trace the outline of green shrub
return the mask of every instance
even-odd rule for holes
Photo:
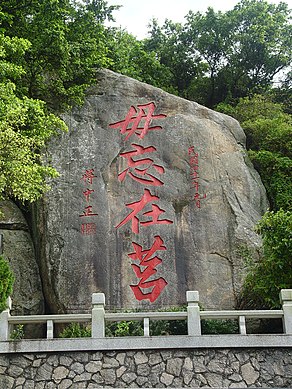
[[[257,226],[257,232],[261,234],[263,238],[263,254],[259,261],[250,265],[244,283],[241,295],[241,300],[245,303],[245,307],[260,308],[280,308],[279,293],[281,289],[292,289],[292,259],[291,255],[292,249],[292,212],[281,210],[277,212],[267,212],[260,221]]]
[[[24,325],[19,324],[15,326],[15,327],[10,335],[10,339],[13,340],[20,340],[24,338]]]
[[[90,326],[85,326],[78,323],[71,323],[71,324],[64,328],[64,329],[59,335],[59,337],[64,338],[74,338],[87,337],[91,337],[91,330]]]
[[[14,276],[10,268],[9,263],[2,257],[4,256],[0,256],[0,312],[1,312],[7,308],[7,298],[11,295],[14,281]]]
[[[238,320],[227,319],[225,320],[213,320],[207,319],[201,321],[201,331],[203,335],[224,334],[238,334],[239,332]]]

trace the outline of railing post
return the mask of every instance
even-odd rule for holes
[[[0,341],[5,341],[9,340],[10,336],[10,331],[11,325],[10,325],[8,320],[10,316],[10,312],[12,305],[12,301],[10,297],[8,297],[7,302],[7,309],[1,312],[0,317]]]
[[[150,335],[150,323],[149,318],[144,318],[143,323],[144,332],[144,336],[145,336],[149,337]]]
[[[192,336],[201,335],[200,311],[199,304],[199,292],[197,291],[187,291],[186,294],[188,307],[187,305],[187,315],[188,335]]]
[[[104,293],[93,293],[92,296],[92,338],[97,338],[104,337],[105,335],[105,313],[104,309],[105,303],[105,297]]]
[[[284,333],[288,334],[292,334],[292,289],[282,289],[280,292],[280,302],[281,302],[284,315],[283,320],[283,325]]]
[[[53,320],[47,320],[47,339],[53,339],[54,335],[54,325]]]
[[[238,320],[239,326],[239,331],[241,335],[245,335],[247,334],[246,329],[246,323],[245,316],[239,316]]]

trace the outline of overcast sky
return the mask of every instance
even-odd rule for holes
[[[161,26],[166,18],[176,22],[183,22],[185,16],[189,10],[195,11],[205,12],[209,6],[213,7],[216,11],[220,10],[225,11],[232,9],[240,0],[143,0],[107,0],[108,5],[123,5],[119,10],[114,12],[114,17],[116,21],[115,26],[124,28],[139,39],[144,39],[147,35],[147,26],[152,18],[157,18]],[[292,0],[283,0],[288,4],[291,9],[292,7]],[[278,4],[281,0],[269,0],[270,3]]]

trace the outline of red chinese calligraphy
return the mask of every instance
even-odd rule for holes
[[[134,160],[133,157],[156,151],[156,148],[152,146],[146,147],[136,144],[132,144],[135,150],[126,152],[120,154],[120,156],[127,159],[128,167],[119,174],[118,177],[120,181],[124,180],[127,174],[133,179],[138,182],[142,184],[157,186],[163,185],[163,182],[148,172],[148,170],[152,167],[160,174],[164,174],[164,168],[161,166],[153,163],[153,160],[149,158],[143,158],[138,160]],[[143,165],[146,165],[146,167],[142,168]]]
[[[86,202],[89,202],[89,200],[91,193],[92,193],[95,191],[87,188],[84,192],[83,190],[83,195],[85,196]]]
[[[148,132],[154,130],[160,130],[163,128],[160,126],[151,126],[151,121],[154,119],[162,119],[167,116],[163,114],[153,115],[156,107],[154,103],[151,102],[147,104],[141,104],[137,105],[139,111],[133,106],[131,106],[124,120],[113,123],[108,126],[114,128],[120,129],[120,133],[126,135],[124,140],[128,140],[131,136],[135,134],[142,140]]]
[[[88,169],[90,170],[86,170],[82,177],[82,179],[84,182],[88,182],[91,186],[93,182],[93,178],[97,178],[96,177],[94,174],[94,169]]]
[[[167,219],[159,219],[160,215],[165,212],[165,211],[155,204],[152,204],[152,211],[144,212],[143,215],[152,217],[152,220],[148,221],[144,221],[140,222],[140,221],[136,215],[143,210],[144,207],[149,203],[159,200],[159,197],[151,194],[151,193],[148,189],[144,189],[144,193],[141,200],[132,203],[126,204],[127,207],[132,209],[131,213],[115,227],[118,228],[122,226],[132,220],[132,231],[137,234],[139,233],[139,222],[142,226],[146,226],[156,224],[172,224],[173,222]]]
[[[84,235],[95,235],[96,233],[96,224],[94,223],[83,223],[81,226],[81,234]]]
[[[195,151],[194,146],[190,146],[188,150],[190,167],[190,172],[192,188],[195,188],[196,193],[195,194],[193,198],[195,201],[196,207],[199,208],[201,207],[201,200],[206,198],[206,194],[205,193],[202,197],[199,193],[199,189],[200,185],[198,180],[199,178],[199,172],[198,174],[199,166],[199,154]]]
[[[153,279],[149,280],[149,278],[153,276],[157,273],[156,266],[163,262],[159,257],[155,255],[157,251],[162,251],[167,250],[162,239],[159,235],[154,237],[154,242],[151,248],[147,250],[142,250],[142,246],[134,242],[132,242],[135,252],[127,255],[134,260],[138,260],[140,262],[139,265],[133,264],[131,265],[136,275],[140,280],[137,285],[130,285],[137,300],[139,301],[148,299],[150,302],[154,302],[159,296],[162,291],[167,284],[166,280],[161,277],[157,279]],[[151,288],[152,288],[150,292],[145,290]],[[145,268],[143,271],[140,267],[141,266]]]
[[[99,215],[97,213],[93,213],[92,208],[92,206],[90,205],[86,207],[85,208],[82,215],[79,215],[79,217],[84,217],[95,216]]]
[[[199,209],[201,206],[201,200],[206,198],[206,194],[202,195],[204,196],[202,198],[199,193],[196,193],[194,197],[195,202],[196,200],[196,205]]]

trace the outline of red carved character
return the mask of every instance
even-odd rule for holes
[[[85,196],[86,202],[89,202],[89,198],[91,194],[92,193],[95,191],[87,188],[84,192],[83,190],[83,195]]]
[[[131,265],[135,273],[140,280],[137,285],[130,285],[131,288],[137,300],[139,301],[148,299],[150,302],[154,302],[159,296],[167,284],[166,280],[161,277],[157,279],[152,279],[147,281],[149,278],[157,273],[156,266],[163,262],[161,259],[155,255],[156,251],[162,251],[166,250],[164,243],[160,236],[155,236],[153,245],[150,249],[146,250],[142,250],[142,246],[134,242],[132,242],[135,252],[127,255],[134,260],[138,260],[140,266],[133,264]],[[140,270],[142,266],[145,270]],[[152,287],[151,291],[148,290]]]
[[[85,208],[82,215],[79,215],[79,217],[87,217],[92,216],[96,216],[99,214],[93,213],[92,208],[92,206],[90,205],[86,207]]]
[[[201,200],[206,198],[206,194],[202,195],[204,196],[202,198],[201,195],[198,193],[196,193],[194,197],[194,200],[196,200],[196,205],[199,209],[201,206]]]
[[[146,147],[136,144],[132,144],[135,150],[126,152],[120,154],[121,157],[126,158],[128,163],[128,167],[119,174],[118,177],[120,181],[124,180],[127,174],[133,179],[138,182],[142,184],[157,186],[163,185],[163,182],[158,179],[147,171],[152,167],[160,174],[164,174],[164,169],[162,166],[154,164],[152,159],[148,158],[143,158],[138,160],[134,160],[133,157],[156,151],[156,148],[152,146]],[[146,164],[146,167],[140,167]]]
[[[95,235],[96,233],[96,224],[94,223],[83,223],[81,226],[81,234],[84,235]]]
[[[151,193],[148,189],[144,189],[144,193],[141,200],[132,203],[126,204],[127,207],[132,209],[131,213],[115,227],[118,228],[122,226],[132,220],[132,231],[137,234],[139,233],[139,222],[142,226],[146,226],[156,224],[172,224],[173,222],[169,220],[165,219],[159,220],[160,215],[165,212],[158,206],[152,203],[152,211],[144,212],[143,215],[152,217],[152,220],[148,221],[140,222],[136,215],[143,210],[144,207],[149,203],[159,200],[159,197],[151,194]]]
[[[138,110],[133,106],[131,106],[124,120],[113,123],[108,126],[111,128],[115,128],[120,129],[120,133],[126,135],[125,140],[128,140],[131,136],[135,134],[142,140],[150,130],[160,130],[163,128],[160,126],[151,126],[151,121],[154,119],[162,119],[167,116],[163,114],[154,115],[154,111],[156,107],[154,103],[152,102],[147,104],[141,104],[137,105]]]
[[[93,182],[93,178],[97,178],[96,177],[94,174],[94,169],[88,169],[90,170],[86,170],[82,177],[82,179],[85,183],[88,182],[91,186]]]

